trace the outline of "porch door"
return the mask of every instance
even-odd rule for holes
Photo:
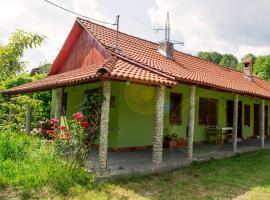
[[[268,135],[268,107],[266,104],[265,109],[265,135]]]
[[[260,122],[259,118],[260,118],[259,114],[260,106],[259,104],[254,104],[254,129],[253,133],[254,131],[254,136],[258,136],[259,134],[259,126]]]
[[[234,102],[229,100],[227,102],[227,107],[226,109],[227,113],[226,111],[227,125],[229,127],[233,127],[233,112]],[[237,137],[240,138],[242,137],[242,103],[240,100],[238,103],[238,124],[237,133]]]

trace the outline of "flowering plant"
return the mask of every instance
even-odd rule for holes
[[[89,150],[86,144],[87,136],[87,130],[89,127],[88,121],[84,120],[84,115],[80,113],[73,113],[73,119],[69,121],[69,127],[65,126],[60,126],[58,119],[51,119],[50,122],[52,125],[51,130],[47,130],[48,135],[50,135],[51,142],[54,142],[60,155],[73,167],[80,167],[85,165],[86,159],[88,155]]]

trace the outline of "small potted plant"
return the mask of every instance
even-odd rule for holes
[[[164,147],[172,149],[177,148],[178,144],[177,143],[177,135],[174,133],[170,133],[164,137]]]
[[[187,140],[183,138],[178,138],[177,140],[178,146],[186,146],[187,144]]]

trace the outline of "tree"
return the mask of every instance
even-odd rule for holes
[[[32,112],[33,119],[32,124],[37,127],[38,122],[41,120],[49,119],[50,115],[51,101],[51,91],[42,91],[33,93],[32,98],[27,95],[20,95],[14,96],[2,95],[0,98],[0,105],[1,103],[0,112],[0,123],[2,128],[7,129],[5,128],[11,129],[15,131],[19,131],[24,128],[25,124],[25,114],[27,107],[27,105],[31,105],[33,109],[33,114]],[[7,89],[24,84],[30,82],[44,78],[47,74],[38,74],[34,76],[30,76],[29,74],[24,73],[15,77],[5,80],[0,87],[2,89]],[[13,114],[9,113],[9,110],[13,110]],[[9,118],[12,117],[12,120]]]
[[[258,76],[269,81],[270,81],[270,55],[266,55],[268,56],[260,56],[256,58],[256,61],[254,65],[253,66],[253,73]]]
[[[227,67],[236,69],[238,62],[237,58],[233,55],[231,54],[223,54],[222,59],[221,59],[219,64],[224,66]]]
[[[199,52],[197,56],[200,58],[204,59],[205,60],[213,62],[212,61],[212,60],[210,52],[201,52],[203,51]]]
[[[254,64],[256,61],[256,56],[251,53],[249,53],[244,56],[243,57],[241,60],[245,59],[246,58],[251,58]]]
[[[233,65],[234,69],[236,65],[234,64],[235,60],[238,64],[237,58],[230,54],[225,54],[223,55],[217,52],[199,52],[198,55],[198,57],[211,62],[216,64],[220,64],[228,67],[229,65],[230,67],[232,63]],[[232,61],[234,62],[231,62]]]
[[[243,59],[250,58],[252,59],[253,63],[253,65],[256,61],[256,56],[255,56],[251,53],[249,53],[247,54],[241,58],[241,61],[243,61]],[[241,62],[239,64],[238,62],[237,69],[241,71],[242,71],[244,67],[243,63]]]
[[[222,59],[222,55],[220,53],[216,52],[202,52],[202,51],[198,53],[198,57],[208,61],[212,62],[216,64],[219,64],[221,59]]]
[[[27,32],[26,32],[22,30],[16,30],[12,35],[9,40],[8,44],[0,46],[0,81],[18,74],[18,73],[22,72],[25,67],[26,63],[22,61],[21,60],[22,57],[25,50],[31,48],[36,47],[41,45],[45,38],[44,36]]]

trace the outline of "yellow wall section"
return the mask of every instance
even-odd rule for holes
[[[111,87],[111,96],[114,100],[113,105],[110,110],[109,135],[109,147],[127,147],[151,145],[153,140],[154,124],[155,88],[147,86],[129,83],[130,82],[121,82],[113,81]],[[190,86],[183,84],[174,88],[166,88],[164,111],[164,135],[170,133],[176,133],[179,137],[186,138],[188,124],[189,102]],[[197,87],[196,92],[196,104],[195,127],[194,141],[201,141],[206,140],[206,126],[200,126],[198,122],[199,104],[199,97],[213,98],[218,100],[218,126],[222,127],[226,127],[226,100],[233,100],[233,94],[200,88]],[[65,90],[68,94],[67,118],[71,118],[73,113],[77,111],[79,106],[83,99],[84,93],[87,90],[102,86],[102,83],[90,83],[92,84],[87,84],[65,88]],[[169,100],[170,92],[182,93],[182,123],[179,125],[170,125],[169,120]],[[243,136],[253,136],[253,118],[254,111],[252,106],[256,103],[260,104],[260,99],[247,96],[239,95],[239,101],[242,101],[242,118],[243,116],[242,122],[244,122],[244,105],[246,104],[250,105],[250,121],[250,127],[242,126]],[[52,117],[54,112],[55,98],[54,92],[53,91],[52,112]],[[269,108],[268,110],[270,113],[269,101],[265,101]],[[62,123],[65,123],[65,117],[62,118]]]

